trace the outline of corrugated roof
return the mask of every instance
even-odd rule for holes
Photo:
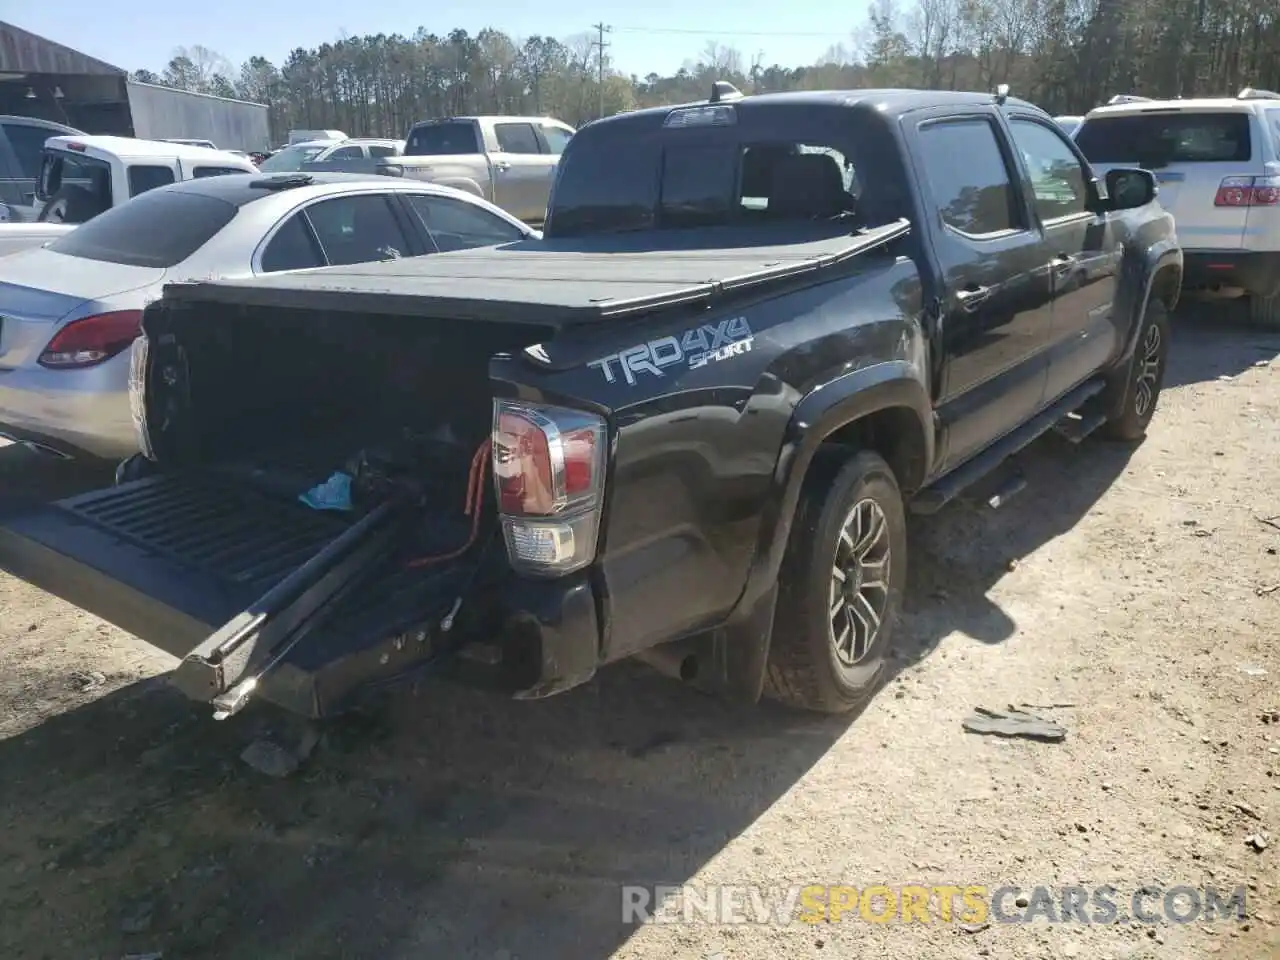
[[[127,71],[104,62],[5,22],[0,22],[0,72],[11,73],[79,74],[96,75],[125,75]]]

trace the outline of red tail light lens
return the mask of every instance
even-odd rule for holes
[[[557,411],[529,406],[501,404],[496,411],[493,445],[494,469],[501,513],[513,516],[550,516],[564,511],[595,491],[598,481],[602,420],[574,411]]]
[[[518,569],[537,575],[560,575],[587,565],[594,557],[603,490],[605,427],[604,419],[581,411],[495,400],[492,457],[498,505],[511,562]]]
[[[129,347],[141,331],[142,310],[127,310],[93,315],[76,320],[63,327],[50,341],[38,359],[40,366],[56,369],[70,369],[92,367],[109,359]]]
[[[1219,186],[1214,202],[1216,207],[1234,207],[1275,206],[1280,205],[1280,176],[1234,176],[1225,178]]]

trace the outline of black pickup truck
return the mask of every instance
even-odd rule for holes
[[[906,580],[905,510],[930,513],[1048,429],[1140,439],[1157,403],[1183,260],[1149,172],[1112,169],[1102,183],[1045,112],[1005,95],[870,90],[744,97],[718,84],[710,101],[618,115],[583,128],[565,149],[542,240],[376,264],[171,286],[148,310],[133,350],[133,402],[144,454],[120,466],[116,486],[0,517],[0,566],[181,657],[173,682],[226,717],[257,696],[311,717],[339,711],[359,692],[432,668],[525,699],[573,688],[610,662],[636,656],[707,689],[754,701],[763,694],[814,711],[847,711],[876,689]],[[329,479],[324,503],[299,499]]]

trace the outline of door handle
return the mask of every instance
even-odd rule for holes
[[[1060,253],[1053,258],[1050,265],[1053,270],[1057,273],[1063,273],[1067,272],[1077,265],[1078,260],[1074,256]]]
[[[499,171],[506,171],[510,169],[510,164],[505,161],[500,161],[494,164],[494,168]]]
[[[991,293],[991,286],[971,286],[957,292],[957,298],[961,308],[967,312],[971,312],[988,299]]]

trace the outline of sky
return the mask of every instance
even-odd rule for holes
[[[177,46],[202,45],[226,57],[236,67],[251,56],[262,55],[279,65],[293,47],[314,47],[344,36],[381,33],[410,35],[420,26],[440,35],[460,26],[473,34],[488,26],[520,39],[536,34],[565,38],[591,31],[600,20],[614,28],[606,37],[614,67],[627,74],[672,73],[687,60],[696,60],[710,41],[739,49],[747,66],[761,52],[765,63],[792,66],[814,63],[831,45],[848,42],[857,20],[865,20],[865,11],[857,4],[836,8],[847,12],[844,20],[821,2],[795,7],[777,0],[703,0],[697,4],[655,0],[645,4],[608,0],[585,6],[570,0],[494,0],[482,3],[447,0],[426,4],[409,0],[383,0],[367,4],[343,0],[215,0],[213,4],[173,2],[169,0],[128,0],[117,15],[105,15],[101,0],[0,0],[0,19],[122,68],[161,70]]]

